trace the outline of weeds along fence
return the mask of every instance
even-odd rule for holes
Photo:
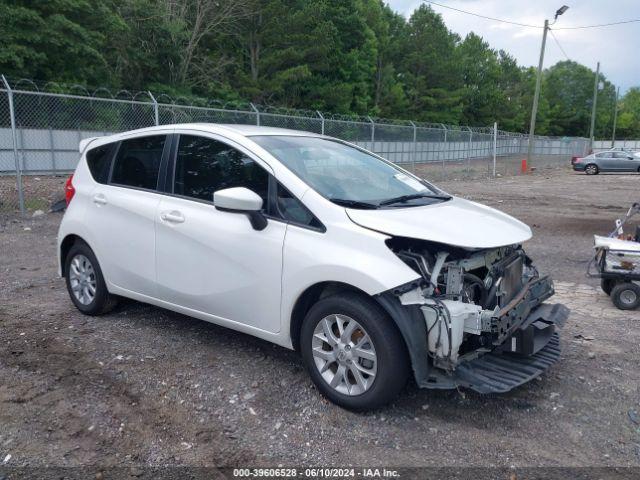
[[[82,87],[61,87],[56,84],[40,86],[29,80],[10,82],[3,76],[0,88],[0,211],[27,211],[46,208],[62,196],[62,188],[66,175],[74,170],[79,158],[78,145],[81,139],[157,125],[202,122],[237,124],[250,124],[301,130],[332,136],[354,143],[378,154],[417,174],[434,181],[468,178],[481,178],[517,174],[527,153],[528,136],[500,130],[495,127],[469,127],[396,120],[323,114],[317,111],[292,110],[251,104],[227,104],[171,98],[165,95],[154,96],[151,92],[134,93],[121,91],[114,94],[105,88],[90,92]],[[535,136],[533,146],[533,167],[538,168],[566,165],[572,155],[583,155],[588,147],[588,140],[583,138],[558,138]]]

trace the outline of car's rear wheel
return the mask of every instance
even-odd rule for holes
[[[599,173],[599,169],[597,165],[593,164],[589,164],[585,166],[585,173],[588,175],[595,175]]]
[[[356,293],[344,293],[330,296],[320,300],[311,308],[304,320],[301,331],[300,345],[303,361],[313,381],[323,395],[334,403],[351,410],[362,410],[376,408],[394,399],[406,384],[410,368],[404,341],[390,318],[373,300]]]
[[[640,286],[630,282],[624,282],[616,285],[611,292],[611,299],[616,307],[623,310],[632,310],[638,308],[640,305]]]
[[[115,297],[109,293],[99,264],[91,248],[85,242],[77,241],[70,249],[65,260],[66,285],[71,299],[78,310],[87,315],[96,315],[107,313],[116,305],[117,301]]]

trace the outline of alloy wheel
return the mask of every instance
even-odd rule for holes
[[[74,296],[82,305],[89,305],[95,298],[97,286],[95,271],[93,266],[88,258],[81,254],[76,254],[70,262],[69,273],[69,280],[71,289]]]
[[[312,352],[315,365],[321,375],[328,385],[341,394],[352,396],[364,393],[373,385],[376,377],[378,361],[374,345],[369,335],[359,323],[349,316],[338,314],[332,314],[323,318],[315,327],[312,342]]]

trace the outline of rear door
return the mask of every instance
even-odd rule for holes
[[[217,322],[232,327],[237,323],[274,333],[280,331],[280,315],[282,252],[287,225],[283,222],[270,220],[264,230],[256,231],[245,214],[217,210],[212,203],[214,191],[234,187],[247,187],[262,197],[266,214],[271,171],[269,167],[240,147],[221,137],[189,134],[184,133],[177,138],[178,144],[173,160],[174,168],[170,187],[158,206],[156,217],[156,260],[159,298],[179,306],[218,317]]]
[[[95,248],[106,280],[110,284],[134,293],[155,297],[155,216],[160,199],[158,185],[163,159],[168,157],[168,141],[165,133],[135,137],[121,141],[117,147],[107,183],[97,185],[92,195],[90,211]]]
[[[596,161],[600,171],[616,171],[616,160],[614,157],[614,152],[600,152],[595,155]]]

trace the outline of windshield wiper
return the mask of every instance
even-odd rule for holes
[[[360,201],[355,200],[335,198],[330,198],[332,202],[342,206],[354,208],[367,209],[376,209],[379,207],[377,204]]]
[[[449,200],[453,197],[447,195],[443,195],[420,193],[415,193],[392,198],[381,202],[378,204],[381,206],[389,205],[397,203],[403,203],[413,199],[426,198],[442,200],[443,201]]]

